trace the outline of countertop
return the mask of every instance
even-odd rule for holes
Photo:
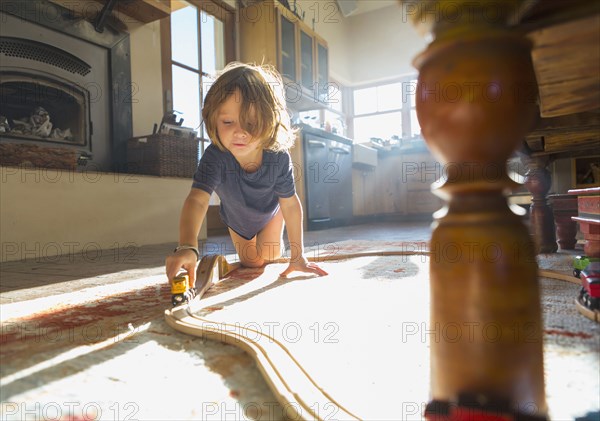
[[[325,138],[330,139],[348,144],[352,144],[355,142],[351,139],[322,129],[312,127],[312,126],[301,123],[293,126],[293,127],[299,129],[303,133],[307,133],[311,134]]]

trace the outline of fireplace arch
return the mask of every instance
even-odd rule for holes
[[[32,72],[20,72],[2,71],[0,75],[0,101],[2,108],[0,115],[3,120],[2,137],[33,141],[38,144],[51,143],[73,146],[79,148],[83,151],[91,153],[91,145],[90,136],[92,131],[89,113],[90,91],[85,88],[61,79],[57,76],[37,74]]]

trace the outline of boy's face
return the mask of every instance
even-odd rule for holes
[[[245,164],[256,161],[262,152],[261,144],[258,140],[253,138],[251,134],[242,127],[240,121],[241,95],[237,92],[228,97],[222,104],[219,109],[217,116],[217,133],[221,142],[226,149],[231,152],[238,161]]]

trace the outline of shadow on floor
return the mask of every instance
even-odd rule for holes
[[[164,274],[164,260],[177,244],[170,243],[142,246],[131,243],[116,248],[103,250],[91,244],[78,251],[71,251],[74,247],[64,249],[71,252],[57,256],[50,255],[53,250],[32,250],[24,254],[22,260],[0,263],[0,290],[5,302],[9,297],[4,294],[19,291],[19,296],[26,294],[26,290],[39,287],[46,287],[72,281],[85,280],[81,287],[108,284],[141,277]],[[307,246],[311,246],[353,239],[360,240],[377,240],[400,241],[429,238],[430,232],[430,222],[414,222],[408,223],[390,222],[355,225],[305,232],[304,241]],[[235,254],[235,249],[228,235],[210,237],[200,244],[201,254]],[[61,293],[80,288],[80,285],[62,285],[58,290],[47,293]]]

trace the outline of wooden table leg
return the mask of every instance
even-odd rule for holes
[[[478,402],[502,402],[507,411],[532,414],[545,419],[547,410],[545,403],[540,295],[534,247],[527,229],[521,220],[508,206],[506,192],[515,186],[506,172],[506,161],[532,126],[537,112],[534,98],[522,94],[537,86],[532,67],[529,42],[518,34],[476,18],[485,14],[476,13],[474,19],[451,24],[440,19],[434,25],[435,40],[414,61],[420,72],[417,91],[417,112],[423,135],[430,149],[445,166],[447,178],[434,191],[447,201],[447,206],[436,214],[431,242],[431,329],[440,333],[439,340],[431,340],[431,390],[433,402],[459,402],[465,396],[475,397]],[[462,335],[445,338],[443,333],[449,329],[459,330]],[[461,2],[454,4],[460,16]],[[429,414],[431,419],[441,419]]]
[[[555,194],[549,196],[552,208],[556,230],[557,241],[561,250],[574,250],[577,242],[577,223],[571,219],[577,216],[577,197],[569,194]]]

